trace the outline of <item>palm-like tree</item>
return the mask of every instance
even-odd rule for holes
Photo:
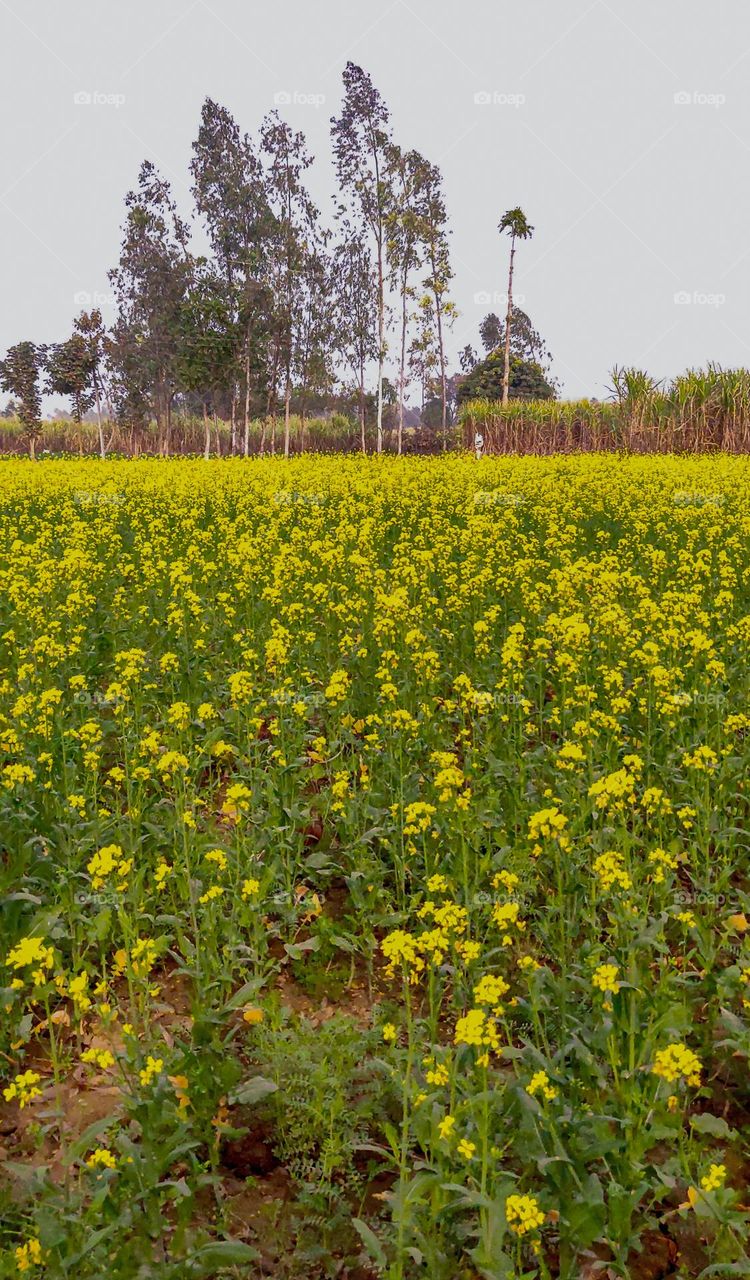
[[[528,222],[526,216],[520,207],[515,207],[504,214],[498,226],[500,234],[507,231],[510,235],[511,241],[506,320],[505,327],[504,360],[504,368],[502,390],[502,403],[507,405],[509,389],[511,321],[512,317],[512,288],[515,248],[516,240],[523,240],[531,238],[534,228]]]

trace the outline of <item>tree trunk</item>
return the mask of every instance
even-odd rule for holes
[[[289,458],[290,434],[290,414],[291,382],[290,371],[288,366],[286,372],[285,395],[285,414],[284,437],[284,457]]]
[[[245,354],[245,394],[243,428],[243,454],[246,459],[249,455],[249,417],[250,395],[250,333],[248,328],[246,337]]]
[[[237,380],[233,378],[232,382],[231,405],[230,411],[231,419],[231,452],[233,456],[236,452],[237,434],[236,412],[238,395]]]
[[[447,445],[447,398],[446,389],[445,356],[442,323],[442,310],[438,288],[434,289],[436,320],[437,327],[441,382],[441,414],[442,448],[445,452]],[[433,280],[436,279],[435,265],[433,257]]]
[[[361,437],[361,450],[364,455],[366,452],[365,413],[364,373],[364,362],[360,359],[359,407]]]
[[[510,351],[512,307],[512,287],[515,246],[515,237],[511,235],[511,243],[506,320],[504,352],[504,366],[502,390],[502,404],[507,405],[509,397]]]
[[[221,443],[219,423],[215,409],[214,412],[213,418],[214,422],[215,444],[217,457],[221,457]]]
[[[204,432],[205,433],[204,454],[204,459],[209,461],[210,455],[210,425],[206,401],[204,399],[203,406]]]
[[[307,374],[305,370],[305,377],[303,383],[300,406],[300,430],[299,445],[300,451],[304,453],[306,448],[306,423],[307,401],[307,385],[306,380]]]
[[[163,392],[164,398],[164,456],[169,457],[171,446],[171,396],[168,391]]]
[[[402,306],[401,329],[401,345],[399,383],[399,409],[397,451],[401,456],[403,444],[404,402],[407,328],[407,284],[406,273],[402,280]]]
[[[101,401],[98,380],[95,373],[94,378],[94,387],[97,417],[100,456],[103,461],[106,456],[106,449],[102,422]]]
[[[278,343],[274,350],[274,360],[268,394],[267,401],[267,409],[266,416],[271,422],[271,454],[275,453],[276,422],[275,417],[275,412],[276,406],[274,403],[276,392],[276,382],[278,374],[280,351]]]
[[[377,399],[377,442],[376,447],[379,454],[383,452],[383,426],[382,422],[383,410],[383,388],[384,342],[384,287],[382,253],[382,246],[379,242],[378,247],[378,376]]]

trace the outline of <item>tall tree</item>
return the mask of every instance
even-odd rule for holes
[[[249,453],[249,422],[252,391],[261,392],[277,374],[270,371],[272,296],[269,264],[274,221],[267,199],[265,177],[259,150],[248,134],[242,134],[231,113],[208,97],[202,108],[201,121],[191,163],[194,196],[199,215],[203,218],[215,257],[216,276],[221,283],[232,318],[243,325],[243,339],[239,371],[243,388],[243,453]],[[231,398],[232,447],[235,448],[238,381],[233,382]]]
[[[453,274],[450,263],[446,209],[442,188],[442,177],[439,168],[422,159],[421,170],[416,187],[416,202],[424,260],[427,273],[422,284],[432,297],[438,360],[440,373],[441,425],[443,436],[443,448],[447,447],[448,393],[446,374],[445,328],[451,324],[457,313],[454,305],[446,296]]]
[[[335,294],[333,259],[327,249],[328,236],[321,236],[318,243],[307,249],[300,286],[301,290],[294,336],[295,374],[299,381],[300,409],[303,433],[309,393],[323,394],[330,391],[335,381],[334,357],[337,329],[334,300]]]
[[[501,399],[504,376],[504,354],[502,348],[498,348],[461,377],[457,390],[458,403],[477,398],[495,400]],[[510,400],[535,400],[555,398],[555,388],[538,362],[524,359],[513,354],[510,363]]]
[[[0,388],[16,398],[18,415],[28,434],[30,456],[33,461],[36,456],[36,442],[41,431],[41,395],[39,382],[46,355],[45,347],[29,341],[23,341],[9,348],[4,360],[0,361]]]
[[[46,390],[51,393],[69,396],[72,402],[73,416],[79,432],[79,451],[83,454],[83,441],[81,433],[81,425],[84,413],[94,404],[93,383],[93,361],[89,345],[80,333],[76,332],[63,343],[53,345],[48,352],[46,367],[47,375]]]
[[[389,113],[386,105],[367,72],[348,61],[343,74],[344,94],[340,117],[332,119],[332,137],[337,179],[341,190],[349,195],[363,227],[369,231],[373,239],[377,289],[376,297],[377,317],[377,452],[383,452],[383,369],[385,356],[386,292],[385,285],[387,218],[393,200],[388,163],[389,137]]]
[[[230,391],[236,367],[238,349],[242,339],[239,323],[232,317],[229,306],[220,285],[204,262],[198,262],[194,280],[182,303],[180,322],[180,349],[178,365],[178,375],[182,388],[200,394],[204,424],[204,457],[210,457],[210,429],[209,409],[215,410],[215,396],[222,392]]]
[[[398,398],[397,452],[402,453],[407,359],[407,342],[410,304],[416,293],[411,282],[413,274],[420,265],[420,225],[417,207],[418,183],[424,171],[424,163],[421,156],[415,151],[404,152],[392,142],[388,149],[389,171],[395,198],[389,209],[387,220],[387,256],[389,268],[389,282],[397,293],[400,310],[400,332]]]
[[[129,429],[131,440],[131,452],[137,452],[140,447],[140,437],[147,432],[152,414],[152,390],[149,366],[141,359],[141,342],[139,330],[123,316],[117,318],[105,338],[105,357],[112,394],[115,416],[120,426]]]
[[[503,332],[502,320],[494,313],[488,313],[481,322],[479,328],[480,339],[487,354],[495,350],[501,345]]]
[[[548,369],[552,356],[542,336],[535,328],[528,314],[514,303],[512,310],[510,345],[511,357],[517,357],[526,361],[536,361],[544,370]],[[479,327],[480,339],[487,355],[505,346],[505,325],[495,313],[488,313],[481,322]]]
[[[100,309],[94,309],[89,313],[83,311],[74,322],[74,329],[83,339],[87,347],[91,370],[91,386],[96,407],[100,454],[103,460],[106,456],[106,451],[102,415],[102,404],[104,389],[102,373],[104,362],[106,339],[106,332]]]
[[[470,344],[466,344],[459,354],[459,363],[463,374],[468,374],[475,368],[478,362],[477,354]]]
[[[548,375],[552,359],[552,355],[548,348],[545,340],[535,328],[528,314],[518,306],[513,305],[512,311],[511,348],[511,355],[526,361],[532,361],[538,363]],[[503,330],[500,345],[504,345],[504,327]]]
[[[424,412],[439,363],[434,301],[433,295],[423,294],[419,301],[417,315],[417,328],[409,348],[409,366],[411,374],[419,383],[421,411]]]
[[[273,272],[276,284],[275,288],[277,337],[284,380],[284,456],[289,457],[292,372],[296,362],[295,337],[300,328],[303,302],[302,282],[307,258],[316,236],[318,213],[302,181],[302,176],[313,160],[307,152],[304,135],[291,129],[274,111],[263,122],[261,137],[263,153],[268,157],[266,180],[267,201],[273,216]]]
[[[377,325],[377,279],[368,242],[361,230],[344,223],[344,237],[334,250],[333,271],[335,289],[334,302],[336,321],[335,344],[344,362],[354,374],[357,384],[361,450],[366,452],[366,414],[365,371],[369,362],[377,357],[378,348]]]
[[[169,185],[147,160],[140,169],[138,188],[126,197],[126,216],[119,265],[109,273],[118,304],[118,323],[123,337],[126,331],[139,350],[139,359],[157,427],[160,450],[169,454],[173,396],[177,388],[178,336],[182,303],[190,280],[193,265],[188,249],[188,228],[178,214]]]
[[[509,394],[511,337],[513,312],[512,291],[516,240],[530,239],[534,229],[528,222],[526,216],[520,207],[515,207],[504,214],[498,226],[500,234],[507,232],[510,236],[510,253],[506,319],[504,341],[504,369],[502,395],[502,403],[507,405]]]

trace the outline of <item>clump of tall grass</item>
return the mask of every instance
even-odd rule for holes
[[[290,422],[290,453],[312,452],[325,453],[356,451],[361,445],[359,426],[345,415],[338,413],[327,417],[308,418],[292,415]],[[43,422],[36,444],[36,454],[95,456],[99,454],[99,439],[97,423],[54,419]],[[160,438],[154,423],[138,426],[124,425],[114,421],[105,421],[104,434],[107,452],[119,456],[136,456],[164,452],[164,435]],[[202,418],[194,415],[175,415],[171,422],[168,452],[177,455],[200,455],[206,450],[206,424]],[[283,449],[284,418],[252,419],[248,425],[248,450],[250,454],[273,453]],[[238,455],[244,451],[244,425],[237,421],[233,432],[231,423],[217,418],[208,421],[209,450],[212,456]],[[29,440],[27,429],[18,418],[0,418],[0,454],[22,455],[28,452]],[[375,443],[373,431],[371,445]]]
[[[461,412],[465,444],[470,447],[476,430],[482,431],[487,452],[522,453],[548,453],[592,450],[622,447],[618,440],[620,416],[616,404],[591,400],[569,401],[511,401],[504,407],[497,401],[481,399],[467,402]]]
[[[647,372],[636,368],[616,366],[612,371],[609,401],[514,401],[503,407],[499,401],[476,400],[465,403],[460,414],[465,446],[471,447],[476,429],[483,432],[487,452],[549,453],[553,452],[627,450],[634,452],[701,452],[720,449],[730,452],[750,452],[750,370],[725,368],[710,362],[705,369],[691,369],[667,382],[659,382]]]

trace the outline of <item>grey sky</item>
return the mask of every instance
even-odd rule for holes
[[[477,324],[488,309],[502,309],[507,254],[495,228],[504,209],[520,203],[536,230],[533,241],[518,248],[516,287],[523,305],[550,345],[565,396],[603,395],[613,363],[641,365],[661,377],[707,361],[750,365],[747,298],[750,294],[750,10],[745,0],[465,0],[387,0],[376,6],[353,0],[285,0],[277,4],[231,0],[0,0],[2,163],[0,180],[0,349],[22,338],[53,342],[67,336],[74,313],[103,294],[108,318],[106,270],[116,262],[124,198],[144,157],[153,160],[171,181],[184,214],[190,210],[188,165],[202,101],[208,94],[230,108],[243,129],[254,130],[281,92],[292,98],[281,113],[306,134],[316,162],[309,185],[327,213],[333,188],[328,127],[341,99],[341,72],[348,57],[366,67],[391,108],[395,138],[441,165],[453,234],[454,298],[461,313],[451,337],[452,352],[478,339]]]

